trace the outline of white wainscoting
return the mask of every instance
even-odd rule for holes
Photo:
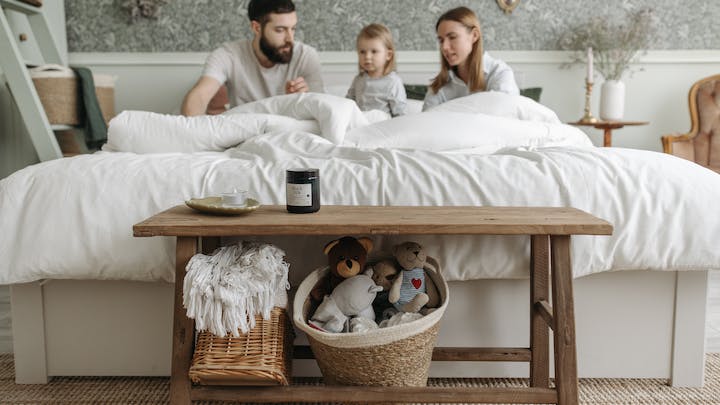
[[[651,125],[615,130],[613,136],[613,146],[661,151],[660,135],[672,132],[686,132],[689,128],[690,122],[687,110],[687,93],[692,83],[701,78],[720,72],[720,50],[694,51],[653,51],[644,56],[634,67],[638,71],[631,77],[626,78],[627,95],[625,116],[627,120],[649,121]],[[116,94],[117,110],[136,109],[167,113],[178,112],[182,98],[200,74],[206,53],[71,53],[69,57],[71,64],[88,66],[99,72],[117,75]],[[543,87],[542,103],[554,110],[563,121],[574,121],[582,116],[584,104],[584,68],[580,65],[568,70],[559,68],[568,58],[568,53],[555,51],[497,51],[490,54],[508,62],[516,70],[518,83],[522,87]],[[398,56],[398,70],[406,83],[427,83],[437,71],[439,56],[435,51],[399,51]],[[351,52],[322,52],[320,55],[327,87],[337,89],[349,85],[356,70],[356,55]],[[592,112],[598,114],[600,78],[597,82],[592,99]],[[600,130],[586,129],[597,146],[603,143]]]

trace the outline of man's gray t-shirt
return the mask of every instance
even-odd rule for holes
[[[363,72],[357,75],[353,81],[346,96],[348,98],[354,100],[362,111],[366,111],[374,109],[381,110],[393,116],[403,115],[405,112],[407,101],[406,93],[400,76],[395,72],[391,72],[387,75],[377,78],[372,78]]]
[[[261,66],[254,53],[251,40],[246,39],[228,42],[212,52],[206,60],[203,75],[213,78],[227,86],[229,99],[231,107],[277,95],[285,95],[285,86],[287,81],[299,77],[303,77],[311,92],[324,92],[319,57],[314,48],[296,41],[294,44],[292,60],[287,64],[276,64],[269,68]]]

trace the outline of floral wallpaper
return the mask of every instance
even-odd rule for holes
[[[720,37],[713,28],[720,19],[720,1],[690,0],[610,0],[602,2],[595,0],[522,0],[512,14],[504,14],[493,0],[295,0],[299,18],[297,38],[323,51],[346,51],[354,49],[355,36],[362,26],[372,22],[385,23],[393,32],[399,50],[432,50],[436,48],[434,25],[437,17],[445,10],[462,5],[470,6],[480,17],[487,49],[508,50],[555,50],[558,35],[569,27],[581,23],[594,15],[605,14],[621,18],[627,10],[651,7],[660,28],[653,49],[720,49]],[[225,41],[250,36],[247,12],[248,0],[165,0],[151,17],[132,18],[124,0],[65,0],[68,46],[70,52],[201,52],[210,51]]]

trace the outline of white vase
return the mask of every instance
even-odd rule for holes
[[[625,90],[625,86],[622,81],[614,80],[607,80],[603,82],[601,89],[600,104],[600,110],[599,114],[601,119],[605,121],[617,121],[622,120],[624,112]]]

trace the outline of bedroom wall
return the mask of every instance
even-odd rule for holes
[[[364,24],[377,21],[385,23],[393,30],[399,51],[399,71],[407,83],[426,83],[437,71],[436,42],[432,28],[438,15],[451,7],[466,5],[475,10],[482,20],[486,49],[510,63],[515,70],[520,87],[540,86],[544,89],[542,102],[556,111],[562,121],[573,121],[582,116],[584,104],[583,67],[567,70],[559,69],[569,58],[569,54],[557,51],[556,40],[563,31],[600,14],[620,19],[626,11],[652,7],[659,30],[649,53],[640,60],[636,68],[644,70],[627,79],[626,119],[650,121],[649,126],[626,128],[614,132],[614,145],[660,151],[660,134],[689,129],[686,95],[690,85],[699,78],[720,72],[720,37],[705,28],[720,19],[720,2],[659,0],[613,0],[601,3],[591,0],[569,2],[560,0],[523,0],[512,14],[504,14],[495,1],[481,0],[314,0],[310,1],[296,0],[299,18],[298,38],[317,47],[320,52],[325,75],[333,93],[341,93],[351,81],[355,60],[352,50],[356,33]],[[156,18],[138,18],[133,23],[120,1],[66,0],[68,44],[72,63],[84,64],[118,76],[116,92],[118,111],[132,108],[171,113],[179,111],[180,100],[199,74],[206,53],[228,39],[248,36],[249,26],[246,16],[248,0],[221,0],[207,1],[173,0],[160,8]],[[598,115],[599,79],[592,97],[593,112]],[[599,130],[586,129],[596,144],[601,145]]]
[[[555,43],[559,33],[596,15],[608,15],[615,19],[623,18],[625,11],[648,7],[652,8],[660,30],[651,49],[720,49],[720,38],[710,30],[720,14],[720,3],[715,1],[693,0],[610,0],[603,2],[592,0],[522,0],[512,14],[505,14],[493,0],[296,0],[299,19],[297,37],[323,51],[353,51],[356,34],[362,26],[372,22],[386,23],[393,31],[399,50],[435,50],[435,38],[432,28],[437,17],[446,10],[463,4],[475,10],[481,19],[487,48],[495,50],[557,50]],[[249,25],[246,15],[248,0],[173,0],[161,7],[156,19],[140,18],[132,25],[122,1],[66,0],[69,48],[73,52],[204,52],[231,38],[248,37]]]
[[[355,60],[351,50],[358,28],[371,21],[381,21],[393,28],[400,51],[400,71],[407,82],[424,83],[435,73],[437,66],[436,46],[432,28],[435,19],[443,10],[463,4],[473,8],[482,18],[486,48],[495,55],[507,60],[517,71],[520,86],[540,86],[544,88],[543,103],[556,110],[563,121],[574,121],[582,115],[583,99],[582,67],[560,71],[559,66],[568,60],[568,55],[557,52],[555,42],[560,32],[595,15],[608,15],[619,18],[628,10],[651,6],[660,29],[650,52],[641,62],[653,67],[625,80],[628,88],[626,119],[651,121],[651,125],[617,130],[616,145],[660,151],[659,134],[687,130],[689,124],[685,104],[687,89],[697,79],[719,71],[720,38],[707,28],[720,18],[720,2],[659,0],[612,0],[600,3],[590,0],[570,2],[558,0],[523,0],[512,14],[505,15],[494,1],[484,0],[296,0],[301,21],[297,37],[318,47],[331,84],[348,85]],[[199,74],[205,54],[226,39],[248,35],[248,23],[245,17],[248,0],[174,0],[161,7],[157,19],[141,18],[132,23],[122,1],[66,0],[49,2],[46,7],[62,48],[66,32],[71,63],[86,65],[117,76],[117,110],[144,109],[161,112],[175,112],[182,96]],[[0,76],[0,178],[37,160]],[[597,116],[599,82],[593,95],[593,110]],[[600,139],[595,129],[587,129],[595,142]],[[26,54],[32,59],[33,49],[25,49]]]
[[[614,130],[613,146],[661,151],[660,135],[675,131],[682,132],[689,130],[690,121],[687,110],[687,93],[691,84],[699,78],[720,72],[720,52],[703,50],[650,51],[636,66],[640,70],[628,81],[625,117],[630,120],[650,121],[650,125]],[[200,74],[205,53],[70,53],[71,63],[91,66],[97,72],[116,75],[116,111],[127,109],[148,110],[165,113],[177,113],[183,96]],[[543,86],[542,103],[554,110],[562,121],[575,121],[582,116],[584,104],[584,68],[560,69],[567,57],[567,53],[555,51],[496,51],[495,55],[507,61],[517,71],[517,80],[522,87]],[[320,52],[326,86],[330,92],[340,93],[346,90],[355,71],[355,55],[351,52]],[[407,83],[426,83],[436,72],[438,55],[433,51],[400,51],[398,57],[398,70]],[[602,133],[591,128],[585,130],[596,145],[602,145]],[[599,92],[596,87],[592,100],[592,111],[597,116],[599,105]]]

